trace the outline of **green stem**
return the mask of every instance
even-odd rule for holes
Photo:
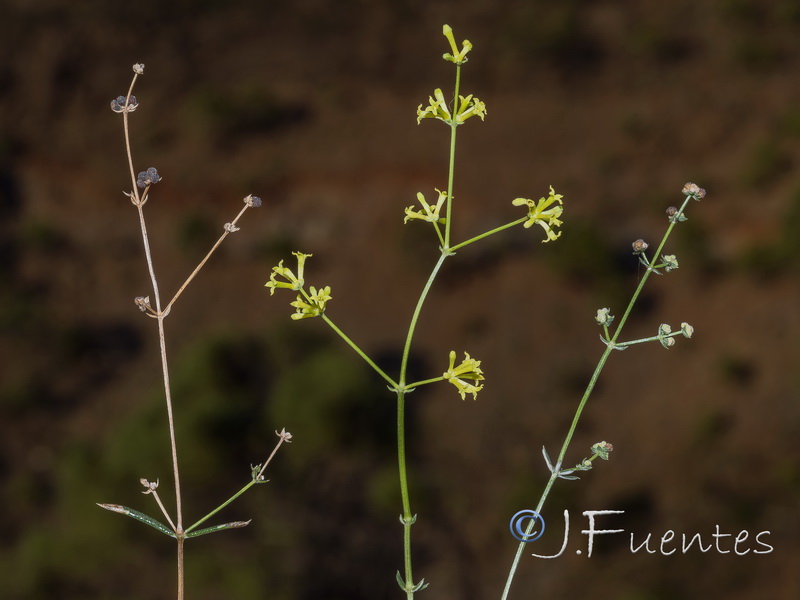
[[[441,232],[441,230],[438,223],[433,221],[433,225],[441,246],[441,247],[445,247],[445,240]]]
[[[188,533],[195,529],[200,525],[219,512],[224,508],[230,504],[254,485],[259,482],[251,481],[223,503],[196,522],[186,529],[184,533]]]
[[[450,243],[453,190],[456,140],[456,132],[458,125],[455,121],[455,114],[453,114],[453,118],[450,124],[451,130],[448,177],[446,218],[445,229],[445,238],[443,248],[448,248]],[[461,65],[456,65],[456,73],[454,89],[453,111],[457,110],[459,97],[460,81]]]
[[[450,253],[443,250],[428,279],[421,293],[411,319],[402,355],[399,382],[401,388],[405,387],[407,368],[411,345],[415,329],[423,306],[428,293],[444,261]]]
[[[520,224],[526,221],[528,218],[527,216],[498,227],[481,234],[451,247],[449,251],[454,252],[472,243],[504,230]]]
[[[406,593],[408,599],[413,598],[413,579],[411,555],[411,527],[415,519],[412,517],[409,492],[408,488],[405,447],[405,428],[404,419],[405,391],[397,390],[397,430],[398,464],[403,512],[402,520],[404,531],[404,565]]]
[[[443,250],[430,275],[421,293],[411,319],[402,356],[399,380],[399,384],[395,388],[397,392],[397,431],[398,467],[403,509],[404,547],[404,558],[405,580],[407,598],[413,598],[413,579],[411,557],[411,526],[416,519],[412,518],[408,483],[405,448],[405,426],[404,422],[406,379],[408,361],[415,328],[428,293],[444,261],[449,255],[448,251]]]
[[[396,389],[398,384],[372,361],[347,335],[334,324],[332,320],[323,313],[321,317],[354,351],[385,380],[387,381],[392,389]]]
[[[615,344],[615,348],[622,349],[626,348],[630,346],[642,343],[655,341],[659,341],[664,338],[675,337],[681,335],[683,335],[682,331],[676,331],[671,333],[660,336],[654,336]]]
[[[617,339],[652,271],[648,269],[640,281],[612,337],[601,356],[574,415],[571,425],[562,445],[556,463],[535,510],[540,513],[545,502],[556,479],[574,434],[583,411],[610,354],[614,348]],[[502,600],[507,600],[511,585],[525,547],[527,543],[521,542],[518,547],[502,595]],[[678,220],[673,220],[668,227],[656,251],[655,256],[659,255]],[[526,529],[526,535],[530,534],[535,526],[535,521],[531,520]],[[680,209],[678,215],[682,214],[690,198],[687,197]]]
[[[406,390],[409,391],[420,386],[441,381],[443,381],[445,377],[441,376],[439,377],[433,378],[414,382],[406,385]]]
[[[401,360],[399,383],[395,388],[397,392],[397,427],[398,465],[403,511],[405,588],[408,600],[414,597],[411,555],[411,526],[415,520],[412,516],[408,486],[405,447],[405,427],[404,422],[406,379],[409,356],[415,329],[427,295],[444,261],[451,253],[448,248],[451,234],[452,208],[457,123],[451,122],[450,150],[449,155],[447,198],[446,218],[444,239],[443,240],[437,226],[436,230],[442,242],[441,254],[432,271],[421,293],[410,322]],[[454,89],[454,111],[458,104],[458,96],[460,84],[460,65],[457,65]]]
[[[289,443],[291,435],[283,430],[278,434],[279,440],[269,456],[263,464],[255,468],[260,470],[254,471],[252,480],[230,498],[208,514],[186,529],[184,533],[188,533],[203,523],[232,502],[257,483],[265,483],[263,475],[268,466],[280,447],[284,442]]]

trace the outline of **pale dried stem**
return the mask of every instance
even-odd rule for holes
[[[180,481],[175,433],[174,420],[166,347],[164,321],[164,316],[162,312],[157,280],[155,275],[148,236],[142,206],[137,205],[145,254],[152,285],[157,318],[163,380],[167,410],[172,455],[173,471],[175,483],[177,525],[175,533],[182,533],[182,509]]]
[[[161,361],[167,411],[175,488],[177,527],[173,525],[178,539],[178,600],[183,600],[184,592],[183,537],[183,523],[181,490],[174,421],[166,348],[164,324],[164,315],[161,310],[160,297],[157,280],[153,265],[151,250],[143,210],[143,203],[137,188],[130,141],[128,118],[129,113],[125,111],[123,116],[125,144],[132,183],[132,187],[139,218],[145,255],[152,287],[157,315]],[[134,75],[127,97],[129,101],[137,75]]]
[[[224,240],[231,232],[226,229],[207,254],[201,261],[181,286],[172,299],[164,309],[164,316],[167,316],[173,305],[189,284],[204,266],[211,256]],[[231,223],[234,226],[239,219],[250,206],[246,204]],[[161,311],[157,309],[160,315]]]
[[[184,600],[184,543],[185,539],[181,534],[177,539],[177,552],[178,574],[178,579],[177,600]]]
[[[283,435],[279,435],[279,441],[260,470],[255,480],[260,480],[267,467],[277,452],[283,442],[288,442],[288,438]]]
[[[156,490],[154,489],[150,492],[154,497],[164,516],[167,520],[169,524],[172,528],[174,532],[176,529],[175,525],[163,504]]]

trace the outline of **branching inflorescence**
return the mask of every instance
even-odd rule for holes
[[[171,448],[176,510],[174,519],[164,505],[157,491],[160,482],[141,478],[140,482],[145,488],[143,494],[152,495],[169,526],[139,511],[118,504],[99,504],[102,508],[134,518],[175,539],[177,543],[177,596],[179,600],[184,599],[184,543],[186,539],[223,530],[247,526],[250,521],[235,521],[201,529],[198,527],[256,484],[266,483],[264,472],[280,446],[291,441],[292,435],[284,429],[276,433],[280,439],[265,463],[250,467],[250,481],[226,501],[189,526],[184,526],[184,514],[180,482],[180,475],[175,428],[174,405],[171,393],[164,322],[178,299],[227,236],[239,230],[238,221],[248,209],[261,207],[262,201],[258,196],[249,195],[244,198],[244,206],[232,221],[224,224],[221,236],[179,288],[170,301],[163,307],[153,263],[143,207],[150,198],[151,188],[162,180],[156,168],[151,167],[136,174],[131,149],[129,126],[129,115],[137,109],[139,104],[132,92],[137,79],[144,71],[144,65],[136,63],[133,67],[134,75],[127,94],[111,101],[111,110],[122,115],[128,164],[133,190],[124,193],[137,209],[147,266],[152,290],[150,295],[136,297],[134,301],[139,310],[156,320],[157,324],[164,391]]]
[[[468,61],[467,55],[473,47],[466,39],[460,47],[456,44],[451,27],[444,25],[443,32],[452,50],[442,57],[455,65],[455,80],[453,94],[448,96],[438,87],[429,97],[427,105],[419,104],[416,120],[436,119],[450,128],[450,152],[447,186],[428,197],[422,192],[416,193],[417,204],[405,208],[404,222],[421,221],[432,227],[439,243],[439,255],[423,288],[410,320],[397,377],[388,375],[326,315],[328,302],[332,299],[330,286],[318,287],[304,285],[305,261],[312,255],[295,252],[297,259],[296,273],[280,264],[273,268],[267,287],[272,295],[278,288],[286,288],[299,293],[291,304],[295,309],[292,319],[320,317],[387,382],[397,401],[397,449],[402,509],[400,521],[404,529],[404,572],[397,571],[397,581],[408,599],[428,585],[424,580],[414,581],[412,570],[410,531],[417,518],[412,512],[407,477],[405,425],[405,394],[421,386],[443,381],[453,384],[462,400],[469,396],[475,399],[484,386],[485,377],[480,362],[465,352],[463,361],[456,366],[457,353],[450,351],[448,367],[441,376],[408,382],[408,359],[417,323],[427,296],[444,262],[458,250],[489,236],[518,225],[528,228],[539,225],[544,233],[543,243],[560,238],[563,212],[563,196],[550,187],[548,193],[537,200],[522,198],[513,199],[511,205],[527,208],[525,216],[460,242],[453,242],[451,238],[454,202],[454,158],[458,128],[474,116],[484,121],[488,112],[485,103],[472,94],[461,95],[461,67]],[[676,336],[692,337],[693,328],[685,322],[675,331],[667,324],[660,324],[655,336],[623,342],[619,336],[644,285],[651,274],[669,273],[679,267],[675,255],[661,254],[674,225],[685,220],[687,202],[703,198],[706,192],[692,183],[682,189],[686,199],[680,208],[670,207],[667,212],[669,227],[652,258],[647,257],[647,244],[640,240],[633,243],[633,250],[647,270],[613,333],[608,328],[615,319],[608,308],[597,310],[596,321],[603,329],[601,339],[605,347],[596,369],[578,406],[568,433],[554,462],[543,448],[544,457],[551,476],[537,506],[537,517],[556,479],[578,480],[576,473],[590,470],[595,459],[608,460],[614,445],[603,440],[591,446],[592,454],[572,467],[563,467],[566,454],[583,410],[611,351],[650,341],[656,341],[666,348],[674,346]],[[513,563],[502,595],[506,599],[524,547],[522,542]],[[525,533],[530,534],[537,521],[532,518]]]
[[[332,297],[330,287],[305,286],[306,261],[312,255],[294,251],[297,262],[296,270],[285,267],[283,261],[273,268],[267,285],[271,295],[278,289],[288,289],[298,294],[291,305],[296,311],[290,316],[295,320],[318,317],[326,323],[385,381],[396,396],[397,406],[397,450],[402,509],[400,519],[404,533],[404,570],[397,572],[397,582],[408,598],[427,586],[423,578],[416,583],[413,578],[411,554],[411,526],[417,521],[411,507],[406,464],[405,401],[408,393],[421,386],[444,381],[453,385],[462,400],[469,396],[475,399],[484,386],[485,377],[480,362],[464,351],[464,359],[457,363],[457,353],[453,350],[449,354],[447,366],[442,375],[416,381],[408,379],[408,363],[416,326],[429,292],[445,261],[460,249],[489,236],[518,225],[530,228],[537,223],[545,233],[544,243],[559,238],[563,205],[562,195],[549,188],[549,193],[537,200],[518,198],[511,201],[511,205],[527,208],[524,216],[460,242],[453,242],[451,238],[454,201],[454,163],[457,129],[474,116],[484,121],[487,114],[486,104],[472,94],[460,94],[461,70],[473,45],[466,39],[460,47],[456,44],[451,27],[445,25],[442,31],[452,50],[442,57],[455,66],[455,85],[449,100],[438,87],[429,98],[427,106],[420,104],[417,110],[417,123],[427,119],[435,119],[445,124],[450,129],[450,149],[447,187],[435,190],[435,200],[429,202],[422,191],[416,194],[418,205],[406,206],[404,222],[421,221],[432,227],[439,243],[439,255],[423,288],[411,317],[400,362],[398,375],[392,376],[384,371],[330,319],[326,311]]]

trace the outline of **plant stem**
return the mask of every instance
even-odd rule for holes
[[[451,229],[452,202],[453,198],[454,171],[456,140],[456,135],[458,124],[454,120],[450,123],[451,131],[449,164],[448,175],[447,202],[445,232],[445,236],[443,248],[448,248],[450,243]],[[457,110],[458,104],[460,81],[461,65],[456,65],[456,73],[454,89],[453,111]]]
[[[353,350],[385,380],[388,382],[392,389],[397,388],[398,384],[389,376],[384,371],[378,367],[376,363],[363,351],[340,329],[334,324],[332,320],[323,313],[320,316]]]
[[[184,600],[184,545],[185,539],[182,534],[177,537],[177,551],[178,573],[178,581],[177,600]]]
[[[410,499],[408,485],[405,448],[405,401],[407,368],[414,332],[426,298],[438,273],[446,258],[452,254],[449,248],[451,233],[452,207],[457,123],[453,122],[449,124],[451,128],[448,174],[447,201],[445,232],[441,253],[421,293],[410,322],[402,357],[397,392],[397,428],[398,466],[403,509],[405,582],[407,599],[411,600],[414,596],[411,554],[411,526],[415,520],[411,513]],[[456,65],[456,74],[454,88],[454,111],[458,105],[458,97],[460,85],[460,65]]]
[[[411,319],[402,356],[399,380],[397,387],[397,435],[399,476],[403,509],[405,578],[407,598],[413,598],[413,581],[412,574],[410,529],[414,519],[412,515],[408,487],[405,448],[405,432],[404,415],[407,366],[415,328],[428,293],[444,261],[450,254],[443,249],[421,293]]]
[[[526,216],[521,218],[483,233],[451,247],[449,251],[453,252],[475,242],[506,229],[513,227],[522,223],[529,218]]]
[[[606,346],[601,356],[578,406],[567,434],[562,445],[554,468],[536,507],[535,512],[540,512],[556,479],[584,409],[610,354],[613,350],[617,340],[644,286],[652,272],[649,268],[642,277],[628,304],[624,313],[612,337]],[[503,591],[502,600],[507,600],[511,584],[519,564],[526,542],[520,542]],[[659,256],[677,221],[676,219],[671,221],[654,255]],[[530,535],[535,525],[535,521],[531,520],[526,529],[526,535]],[[682,214],[690,198],[687,197],[680,209],[678,215]]]
[[[144,216],[142,199],[139,195],[132,155],[129,131],[128,112],[123,112],[123,119],[125,143],[129,169],[131,175],[134,203],[137,208],[147,266],[152,286],[157,316],[159,343],[170,439],[176,502],[176,524],[175,531],[178,541],[177,558],[178,600],[183,600],[184,592],[184,562],[183,539],[182,503],[179,468],[169,374],[166,349],[164,322],[164,315],[161,310],[161,302],[157,279],[153,264],[151,249]],[[135,74],[128,93],[129,100],[137,77]]]
[[[252,480],[243,487],[228,499],[203,517],[190,526],[186,528],[185,533],[188,533],[195,529],[200,525],[219,512],[248,490],[258,482],[254,480]]]
[[[414,585],[413,580],[411,551],[411,527],[415,519],[412,515],[408,488],[405,447],[405,428],[404,419],[405,391],[397,390],[397,430],[398,464],[403,512],[404,568],[407,599],[412,599],[414,594],[411,589]]]
[[[401,363],[399,382],[401,388],[405,388],[408,361],[414,333],[421,311],[428,293],[444,261],[450,253],[442,251],[439,258],[432,271],[420,295],[411,320],[404,347]]]
[[[164,316],[166,316],[170,311],[173,305],[189,284],[204,266],[211,256],[229,234],[231,232],[226,229],[207,254],[200,262],[189,276],[184,282],[164,309]],[[237,222],[249,207],[250,206],[246,204],[230,224],[235,226]]]
[[[420,386],[441,381],[445,380],[443,376],[432,378],[424,380],[417,381],[406,385],[406,390],[410,391]]]
[[[185,533],[189,533],[211,517],[216,514],[231,503],[245,492],[255,485],[263,482],[262,478],[263,474],[280,447],[288,439],[281,435],[279,440],[275,447],[261,468],[247,484],[227,500],[193,524],[185,529]]]

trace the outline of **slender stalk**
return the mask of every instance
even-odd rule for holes
[[[411,383],[406,386],[406,389],[409,391],[420,386],[441,381],[445,380],[443,376],[418,381]]]
[[[223,509],[248,490],[255,485],[259,483],[263,483],[263,475],[267,467],[279,449],[282,443],[286,442],[288,443],[291,436],[283,431],[279,435],[280,439],[271,453],[258,472],[249,482],[227,500],[193,524],[185,529],[185,533],[189,533],[200,525]]]
[[[609,356],[613,350],[625,324],[643,288],[652,272],[651,268],[647,269],[634,292],[618,325],[613,336],[609,341],[602,354],[579,403],[567,434],[563,442],[551,475],[539,500],[535,512],[540,512],[558,475],[581,416],[584,409]],[[518,547],[502,594],[502,600],[507,600],[511,585],[525,547],[527,543],[521,542]],[[677,221],[672,219],[654,255],[659,256]],[[535,525],[535,521],[531,520],[526,529],[526,535],[530,535]],[[679,210],[678,215],[682,214],[691,198],[687,197]],[[606,327],[606,336],[608,332]]]
[[[156,501],[164,516],[167,521],[174,531],[177,529],[171,517],[167,511],[156,489],[153,489],[151,493]]]
[[[398,464],[403,512],[404,568],[407,599],[412,599],[414,595],[412,589],[414,585],[413,577],[411,551],[411,527],[415,519],[412,515],[408,488],[405,445],[405,425],[404,421],[405,391],[397,390],[397,430]]]
[[[184,600],[184,545],[185,539],[182,534],[177,537],[177,552],[178,574],[178,579],[177,600]]]
[[[397,387],[397,427],[398,467],[403,509],[404,544],[404,561],[406,592],[408,600],[414,597],[411,552],[411,526],[416,518],[412,516],[408,486],[405,446],[405,401],[407,369],[411,346],[416,326],[427,296],[438,273],[447,257],[453,254],[449,248],[451,234],[452,208],[457,124],[454,120],[450,125],[451,129],[448,174],[447,200],[445,232],[440,256],[433,268],[420,295],[410,322],[401,360],[399,383]],[[453,101],[454,111],[458,105],[461,66],[456,64],[456,72]]]
[[[415,329],[426,298],[439,271],[444,261],[449,255],[443,250],[429,277],[421,293],[411,319],[403,351],[400,370],[399,385],[401,388],[405,387],[408,359]]]
[[[428,293],[444,261],[450,254],[443,250],[428,279],[421,293],[411,319],[402,356],[399,380],[397,387],[397,429],[398,465],[403,511],[404,541],[404,563],[407,598],[413,598],[413,581],[411,557],[411,526],[416,518],[412,517],[408,485],[405,447],[405,426],[404,419],[406,380],[407,366],[414,333],[421,311]]]
[[[228,499],[190,526],[186,528],[185,533],[188,533],[195,529],[209,519],[215,515],[259,482],[255,480],[252,480],[243,487]]]
[[[130,143],[129,126],[129,112],[125,111],[123,114],[123,118],[124,136],[126,148],[126,154],[128,162],[129,172],[132,183],[132,192],[136,200],[136,205],[141,204],[138,188],[136,184],[136,177],[133,164],[131,147]],[[134,74],[126,99],[126,106],[130,101],[130,99],[138,74]]]
[[[159,346],[167,412],[176,502],[176,533],[179,539],[178,558],[178,596],[179,600],[183,598],[183,563],[184,557],[182,537],[183,527],[182,501],[174,419],[166,345],[164,322],[165,315],[161,310],[161,303],[159,290],[152,259],[151,250],[142,206],[140,202],[137,206],[146,260],[153,290],[158,327]]]
[[[228,235],[233,231],[226,228],[224,232],[212,247],[204,258],[200,262],[180,287],[168,304],[164,310],[165,316],[170,312],[171,308],[189,284],[204,266],[211,256],[221,244]],[[238,221],[250,206],[246,203],[236,217],[229,225],[235,226]]]
[[[444,248],[448,248],[450,243],[452,206],[453,194],[454,172],[457,124],[454,119],[450,124],[451,130],[447,196],[447,202],[445,231]],[[457,111],[458,104],[460,84],[461,65],[456,65],[456,71],[453,100],[453,112]]]
[[[450,251],[453,252],[475,242],[494,234],[525,222],[529,218],[526,216],[506,224],[493,229],[455,245],[450,248]]]
[[[132,155],[129,129],[128,112],[123,112],[124,134],[128,164],[132,182],[132,188],[137,209],[148,271],[150,277],[157,314],[159,344],[170,440],[176,503],[176,524],[175,531],[178,537],[177,562],[177,574],[178,600],[183,600],[184,592],[184,567],[182,502],[179,467],[176,442],[173,410],[166,347],[164,323],[164,315],[161,310],[161,302],[157,279],[154,268],[143,208],[147,193],[146,188],[143,198],[139,195]],[[127,97],[129,101],[138,74],[135,73]]]
[[[332,320],[323,313],[320,315],[325,322],[369,365],[384,379],[388,382],[392,389],[397,388],[398,384],[372,361],[366,353],[362,350],[340,329],[334,324]]]

